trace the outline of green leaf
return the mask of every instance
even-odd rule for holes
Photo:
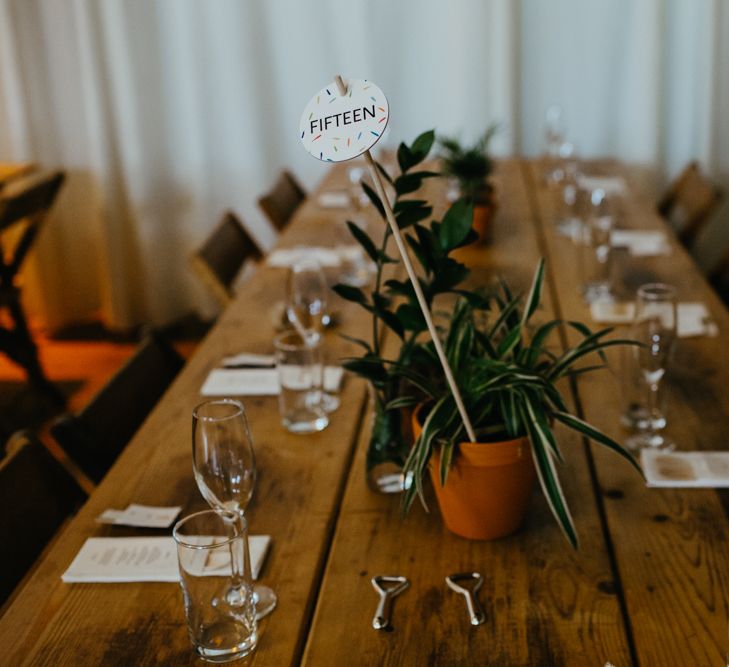
[[[397,155],[398,162],[400,169],[403,174],[405,173],[419,162],[405,143],[401,143],[398,148]]]
[[[379,252],[375,244],[366,232],[361,229],[358,225],[348,220],[346,223],[349,230],[352,235],[361,246],[372,261],[377,262],[379,258]]]
[[[364,305],[368,305],[367,297],[361,289],[356,287],[340,283],[332,287],[332,290],[344,299],[350,301]]]
[[[531,449],[541,488],[550,508],[565,536],[574,549],[578,547],[578,540],[573,521],[561,487],[550,449],[544,445],[536,432],[532,423],[524,413],[522,407],[522,417],[529,431],[529,437],[532,445]]]
[[[385,410],[390,410],[403,408],[410,407],[417,405],[421,401],[421,397],[409,396],[402,396],[394,399],[388,402],[385,406]]]
[[[404,303],[399,306],[396,311],[396,315],[404,330],[419,332],[425,330],[427,325],[419,306],[414,304]]]
[[[375,358],[363,357],[359,359],[353,359],[347,360],[342,363],[342,367],[370,381],[377,386],[387,382],[388,378],[387,371],[384,365]]]
[[[644,479],[644,474],[639,464],[632,454],[619,444],[608,436],[591,425],[575,416],[565,412],[555,412],[554,417],[572,429],[581,433],[596,442],[610,449],[618,454],[628,461],[639,473]]]
[[[441,248],[445,251],[451,250],[463,243],[472,227],[473,223],[473,204],[465,198],[461,198],[452,204],[446,213],[442,221],[439,232],[439,240]]]
[[[429,130],[418,136],[413,142],[410,148],[411,154],[419,163],[426,158],[432,148],[435,138],[435,130]]]
[[[343,339],[355,344],[364,348],[367,352],[372,353],[372,349],[370,344],[362,339],[351,336],[343,333],[337,334]]]
[[[423,200],[401,200],[396,202],[393,208],[399,228],[405,229],[428,218],[432,213],[432,206],[428,206]]]
[[[538,307],[541,297],[541,291],[544,277],[545,263],[543,257],[539,263],[534,275],[529,293],[522,316],[522,325],[526,324]]]
[[[376,168],[386,181],[391,185],[393,185],[393,179],[385,168],[379,162],[375,161]]]
[[[512,351],[517,346],[521,339],[521,326],[519,323],[509,331],[498,346],[496,354],[497,358],[502,359]]]
[[[452,460],[454,448],[454,443],[449,441],[442,444],[440,450],[440,478],[441,486],[445,486],[447,479],[448,472],[450,468]]]
[[[383,204],[378,195],[367,183],[363,181],[361,185],[366,194],[376,209],[383,220],[387,221],[385,210]]]
[[[437,172],[423,171],[405,173],[394,180],[394,184],[398,197],[418,190],[421,186],[424,179],[439,176]]]
[[[543,412],[537,401],[532,398],[524,391],[524,403],[528,416],[532,421],[534,431],[545,446],[549,447],[552,453],[557,459],[562,464],[563,458],[551,429]]]

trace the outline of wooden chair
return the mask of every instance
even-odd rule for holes
[[[0,605],[5,601],[30,568],[65,520],[85,501],[86,495],[73,478],[50,453],[39,440],[27,432],[18,432],[12,436],[8,443],[6,455],[0,462],[0,528]]]
[[[284,170],[270,191],[259,198],[257,203],[278,231],[282,231],[287,225],[296,209],[306,198],[306,192],[290,171]]]
[[[67,414],[57,419],[51,427],[51,434],[85,474],[95,482],[99,482],[116,460],[118,456],[134,435],[184,365],[184,359],[154,331],[146,337],[134,354],[82,411],[77,414]]]
[[[223,308],[233,299],[233,287],[236,278],[247,259],[260,260],[263,256],[263,251],[257,243],[250,235],[239,218],[232,212],[228,210],[200,249],[195,252],[191,258],[191,265],[200,279],[213,294]]]
[[[0,196],[0,282],[0,313],[5,315],[6,325],[0,325],[0,350],[24,369],[31,384],[58,404],[63,406],[65,399],[59,390],[47,378],[39,361],[37,347],[30,333],[22,306],[18,274],[65,179],[64,173],[59,171],[54,173],[31,178],[16,182],[4,189]],[[3,247],[2,242],[7,245],[7,237],[12,235],[14,242],[11,247]],[[22,230],[14,229],[12,234],[5,231],[20,224],[26,225]]]
[[[657,208],[660,215],[666,219],[676,232],[682,243],[687,246],[692,245],[698,234],[721,198],[721,193],[701,171],[696,161],[690,163],[670,186],[668,190],[659,203]]]

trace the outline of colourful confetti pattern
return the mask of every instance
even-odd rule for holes
[[[388,104],[383,92],[371,81],[359,79],[353,79],[346,82],[348,88],[345,95],[340,95],[337,85],[333,82],[318,92],[311,100],[301,116],[299,131],[301,141],[307,151],[321,161],[332,162],[346,161],[360,155],[369,149],[380,139],[386,128],[389,116]]]

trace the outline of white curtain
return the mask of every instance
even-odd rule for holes
[[[41,238],[30,274],[33,309],[52,327],[99,311],[109,326],[124,328],[143,322],[164,323],[192,309],[208,310],[211,304],[188,270],[187,256],[202,241],[225,207],[238,211],[265,246],[275,239],[254,202],[283,166],[291,167],[309,188],[323,176],[322,166],[303,151],[295,137],[300,112],[310,96],[336,74],[373,79],[387,93],[391,109],[389,146],[431,127],[471,139],[495,120],[503,126],[493,145],[496,154],[540,152],[544,109],[555,103],[564,109],[571,138],[584,156],[608,155],[656,164],[666,177],[675,174],[689,159],[698,159],[720,183],[729,181],[729,96],[729,8],[724,0],[413,0],[61,0],[0,0],[0,160],[27,160],[68,170],[70,179]]]

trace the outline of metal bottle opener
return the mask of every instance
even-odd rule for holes
[[[403,576],[376,576],[371,579],[371,583],[380,596],[380,599],[372,623],[373,628],[380,630],[388,627],[390,620],[391,600],[409,586],[409,582],[407,578]]]
[[[447,585],[454,591],[462,595],[466,598],[466,602],[471,624],[476,625],[483,624],[486,620],[485,614],[476,596],[476,594],[483,582],[483,578],[481,574],[476,572],[468,572],[464,573],[458,573],[450,575],[445,578]],[[467,583],[471,585],[469,587],[462,585]]]

